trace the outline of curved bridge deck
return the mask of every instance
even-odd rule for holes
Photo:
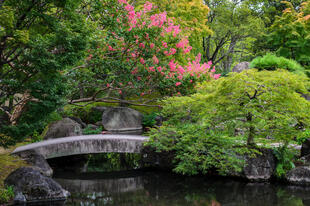
[[[144,142],[148,140],[148,137],[144,136],[132,135],[119,135],[115,134],[111,135],[93,135],[75,136],[53,139],[30,144],[16,148],[11,154],[21,155],[28,152],[35,151],[43,155],[47,159],[58,157],[74,155],[82,154],[103,153],[140,153]]]

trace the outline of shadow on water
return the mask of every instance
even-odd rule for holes
[[[250,183],[233,180],[225,178],[203,177],[189,177],[179,176],[174,174],[161,172],[133,171],[127,172],[91,173],[76,174],[64,173],[57,173],[54,179],[72,194],[65,204],[74,206],[89,205],[128,206],[310,206],[310,187],[289,186],[264,183]]]
[[[71,197],[64,203],[51,203],[46,205],[79,206],[98,206],[102,205],[113,206],[310,206],[310,187],[289,186],[285,185],[264,183],[251,183],[234,180],[228,178],[210,177],[187,177],[165,172],[140,170],[133,170],[140,167],[139,162],[141,157],[133,155],[111,154],[97,154],[99,155],[73,156],[65,158],[53,159],[49,161],[56,173],[54,179],[58,182],[67,190],[71,193]]]

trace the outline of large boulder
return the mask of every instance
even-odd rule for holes
[[[232,69],[232,72],[235,72],[240,73],[245,70],[248,70],[250,67],[250,63],[248,62],[242,62],[238,64]]]
[[[274,154],[272,149],[268,149],[262,148],[258,151],[262,154],[256,154],[256,157],[241,156],[238,158],[245,160],[245,165],[242,171],[240,172],[235,172],[233,171],[228,174],[230,176],[244,178],[250,181],[255,182],[264,182],[270,180],[270,179],[273,175],[276,167],[276,158]]]
[[[82,129],[80,124],[69,118],[65,118],[61,120],[55,122],[50,125],[46,134],[44,137],[44,140],[53,139],[63,137],[75,136],[82,135]]]
[[[105,129],[113,133],[133,134],[137,134],[142,133],[142,121],[143,115],[139,112],[130,108],[122,107],[110,107],[105,110],[102,116],[102,123]]]
[[[286,175],[286,180],[289,182],[293,184],[302,185],[310,185],[310,167],[308,166],[299,166],[289,171]]]
[[[79,117],[70,116],[67,118],[69,118],[81,125],[82,128],[86,128],[87,126],[87,124],[82,121]]]
[[[61,200],[66,200],[70,193],[62,188],[59,184],[52,179],[48,177],[42,175],[40,171],[35,168],[29,167],[21,167],[10,174],[5,180],[5,185],[9,186],[13,186],[14,190],[15,196],[14,200],[16,204],[20,203],[31,202],[52,201]]]
[[[44,176],[50,177],[53,175],[53,171],[52,169],[44,157],[40,154],[35,151],[31,150],[30,151],[24,152],[19,154],[20,157],[24,159],[27,163],[38,169]]]
[[[246,158],[246,165],[243,170],[244,175],[248,180],[253,181],[268,181],[274,173],[276,166],[276,158],[273,153],[273,149],[260,149],[261,154],[257,154],[255,158]]]

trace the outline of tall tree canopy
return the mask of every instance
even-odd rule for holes
[[[77,103],[93,101],[132,104],[139,102],[145,105],[151,100],[143,98],[148,94],[154,94],[161,97],[167,95],[185,94],[191,92],[197,80],[204,80],[212,78],[216,78],[220,75],[214,75],[215,70],[211,68],[211,62],[200,64],[201,57],[191,54],[192,47],[187,36],[182,31],[181,25],[175,23],[173,19],[168,16],[166,12],[161,12],[157,13],[156,7],[151,2],[147,2],[137,10],[130,2],[123,0],[105,0],[96,2],[89,2],[88,6],[97,10],[90,10],[90,16],[89,21],[96,26],[96,30],[93,35],[93,42],[91,47],[88,51],[89,55],[82,66],[72,69],[67,75],[72,78],[72,88],[76,88],[80,89],[72,92],[72,99],[69,103]],[[136,98],[131,101],[127,97]]]
[[[293,5],[289,2],[284,2],[287,8],[283,12],[282,16],[278,16],[273,24],[270,28],[270,32],[267,36],[267,42],[266,47],[270,50],[277,53],[280,56],[293,59],[300,63],[303,67],[310,69],[310,2],[309,0],[302,3],[298,9],[295,9]]]
[[[155,12],[167,12],[167,16],[174,19],[175,23],[180,25],[182,29],[183,34],[189,37],[189,41],[193,48],[193,51],[195,54],[202,53],[203,49],[202,44],[202,37],[203,37],[212,33],[210,29],[207,24],[207,17],[210,10],[208,6],[204,4],[203,0],[152,0],[149,2],[153,2],[156,7]],[[135,1],[137,5],[143,5],[144,1]]]
[[[264,26],[262,19],[257,14],[254,10],[249,7],[248,1],[239,1],[223,0],[219,1],[207,0],[205,2],[210,9],[207,24],[214,33],[204,37],[204,58],[208,61],[212,61],[214,65],[218,65],[222,70],[228,72],[231,67],[235,57],[240,58],[243,56],[247,56],[251,58],[251,54],[249,54],[250,44],[258,37],[262,34]]]
[[[13,136],[23,137],[39,126],[42,126],[42,121],[53,111],[59,106],[65,90],[61,71],[75,64],[82,56],[82,52],[86,46],[87,34],[83,18],[74,11],[79,4],[79,0],[69,0],[65,1],[53,0],[39,0],[35,1],[29,0],[6,0],[1,2],[0,8],[0,110],[3,121],[0,126],[0,133],[7,133]]]

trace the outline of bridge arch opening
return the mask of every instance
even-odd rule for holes
[[[53,158],[47,159],[48,163],[53,169],[55,174],[60,173],[67,172],[80,174],[78,173],[88,173],[105,172],[109,172],[124,171],[141,169],[143,166],[142,161],[142,155],[138,153],[95,153],[91,154],[87,154],[73,155]]]

